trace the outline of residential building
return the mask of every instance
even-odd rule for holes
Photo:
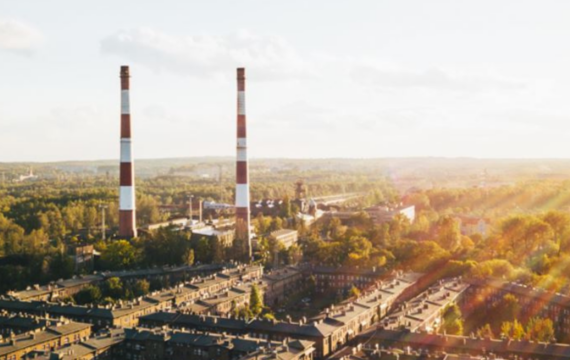
[[[94,265],[94,249],[93,245],[80,244],[82,245],[69,246],[67,250],[68,250],[68,254],[72,259],[74,264],[74,268],[76,273],[80,273],[84,272],[89,273],[93,271]]]
[[[296,230],[286,229],[280,229],[282,230],[277,230],[270,233],[269,238],[274,240],[277,242],[282,244],[285,248],[289,248],[293,245],[297,244],[298,238],[298,233]]]
[[[402,215],[408,219],[412,223],[415,219],[415,205],[407,205],[399,204],[396,206],[391,206],[379,205],[371,207],[364,210],[368,213],[371,219],[374,223],[379,224],[392,221],[397,215]]]
[[[437,331],[441,323],[442,311],[449,305],[461,301],[462,297],[469,286],[468,284],[463,282],[459,279],[452,278],[443,280],[432,286],[424,292],[409,301],[400,303],[397,311],[391,314],[382,320],[381,324],[384,328],[393,330],[400,329],[407,329],[413,332],[419,331],[431,333]]]
[[[165,328],[153,329],[142,328],[125,330],[125,340],[120,347],[119,352],[122,359],[132,360],[141,359],[172,360],[227,360],[247,358],[248,354],[255,354],[264,351],[269,348],[276,349],[291,348],[290,354],[299,356],[290,359],[308,360],[312,357],[300,357],[301,354],[311,354],[311,344],[297,341],[275,342],[243,336],[235,336],[224,334],[216,334],[193,331],[171,329],[165,326]]]
[[[284,268],[272,271],[272,272],[264,275],[262,279],[265,287],[264,301],[266,305],[273,306],[280,304],[290,295],[303,290],[307,284],[304,272],[299,267],[289,266]]]
[[[231,247],[235,239],[235,230],[228,228],[217,228],[213,226],[205,226],[192,230],[192,240],[197,242],[200,238],[204,237],[208,239],[210,243],[215,240],[224,247],[229,248]]]
[[[44,350],[54,350],[73,343],[77,343],[86,339],[91,335],[91,325],[83,323],[64,321],[64,322],[42,329],[38,329],[32,332],[13,336],[0,340],[0,360],[17,360],[24,359],[27,354],[37,351]]]
[[[239,360],[271,360],[275,359],[286,360],[312,360],[314,351],[314,343],[307,341],[296,340],[274,347],[264,347],[259,350],[241,357]]]
[[[124,340],[124,330],[120,329],[111,329],[103,333],[100,333],[86,340],[66,346],[56,350],[50,351],[43,350],[32,352],[29,356],[35,360],[111,360],[120,359],[115,355],[118,353],[117,349]]]
[[[328,309],[316,318],[309,320],[304,319],[298,322],[254,319],[250,321],[209,316],[167,313],[157,313],[141,318],[139,323],[143,326],[154,327],[166,325],[176,329],[191,328],[200,331],[224,332],[235,335],[242,335],[247,334],[255,338],[265,339],[269,341],[282,341],[288,339],[307,340],[315,343],[315,350],[314,357],[320,359],[332,354],[361,332],[380,320],[395,304],[408,297],[422,275],[410,273],[397,276],[393,279],[381,282],[372,289],[366,291],[357,299],[350,303]]]
[[[500,340],[496,339],[447,335],[412,332],[405,330],[372,329],[356,337],[359,343],[366,343],[368,347],[411,349],[422,352],[426,356],[434,356],[445,353],[460,354],[477,358],[479,356],[485,359],[498,359],[502,358],[524,360],[560,360],[570,358],[570,345],[555,343],[540,343],[524,340],[517,341],[506,338]]]

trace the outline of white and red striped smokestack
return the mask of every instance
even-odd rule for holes
[[[121,80],[121,137],[120,141],[121,145],[120,164],[120,177],[119,236],[123,238],[131,238],[137,236],[135,210],[135,202],[134,166],[132,153],[131,132],[130,103],[129,91],[130,87],[129,81],[130,75],[128,66],[121,66],[120,76]]]
[[[237,101],[237,136],[236,191],[236,238],[241,240],[246,241],[248,259],[251,259],[252,251],[250,232],[250,211],[248,166],[246,124],[245,99],[245,68],[237,68],[237,87],[238,92]]]

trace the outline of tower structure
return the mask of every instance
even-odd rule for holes
[[[246,242],[246,253],[249,259],[251,259],[252,251],[250,232],[250,212],[249,189],[248,163],[247,148],[246,120],[245,101],[245,68],[237,68],[237,147],[236,172],[236,239]]]
[[[137,237],[136,224],[135,190],[134,175],[134,165],[132,153],[130,105],[130,75],[128,66],[121,66],[120,74],[121,84],[121,128],[120,151],[120,173],[119,226],[119,236],[123,238]]]

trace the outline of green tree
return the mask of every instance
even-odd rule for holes
[[[266,320],[275,320],[275,315],[271,313],[266,313],[264,314],[263,314],[262,318]]]
[[[283,203],[280,210],[280,216],[285,219],[287,219],[291,218],[292,214],[291,202],[289,196],[285,196],[283,200]]]
[[[223,263],[225,260],[224,247],[219,236],[215,236],[213,240],[211,246],[212,258],[212,262],[215,263]]]
[[[145,279],[137,279],[133,285],[132,294],[133,292],[134,297],[138,297],[143,296],[149,293],[150,289],[150,283]]]
[[[484,326],[477,329],[476,333],[478,337],[485,338],[491,338],[491,339],[495,338],[494,334],[492,330],[491,325],[487,323]]]
[[[271,224],[269,230],[270,231],[274,231],[279,230],[283,228],[283,221],[282,219],[278,217],[274,217],[271,222]]]
[[[191,249],[190,234],[184,231],[180,231],[175,227],[170,226],[157,229],[148,235],[143,237],[141,243],[145,263],[149,265],[179,265],[187,262],[188,253]]]
[[[355,286],[353,285],[350,289],[348,293],[349,298],[357,298],[359,297],[361,293],[359,289]]]
[[[532,340],[542,342],[549,342],[554,339],[554,329],[552,320],[543,318],[535,318],[530,319],[526,327],[526,338]]]
[[[501,326],[501,334],[506,337],[516,340],[524,339],[525,335],[525,331],[523,325],[516,319],[512,322],[503,322]]]
[[[460,248],[461,242],[461,234],[458,221],[452,217],[446,216],[441,219],[438,228],[438,243],[445,249],[451,252],[455,252]]]
[[[127,269],[136,265],[139,261],[136,250],[127,240],[116,240],[109,243],[105,250],[101,255],[101,261],[105,269],[112,270]]]
[[[503,297],[491,310],[491,317],[496,325],[497,323],[497,327],[504,322],[508,321],[511,322],[517,319],[520,315],[521,307],[518,300],[514,295],[510,294],[503,295]]]
[[[249,307],[245,306],[241,307],[234,310],[234,317],[243,319],[248,320],[254,318],[255,316],[252,312]]]
[[[188,265],[193,265],[195,260],[194,250],[193,249],[189,249],[186,255],[185,264]]]
[[[49,264],[50,274],[55,278],[62,279],[69,278],[73,275],[74,271],[74,263],[71,257],[66,254],[62,250],[56,252],[52,257]]]
[[[442,311],[442,322],[440,330],[448,334],[457,335],[463,335],[463,321],[461,312],[457,304],[453,303],[454,304],[447,305]]]
[[[253,284],[251,288],[250,298],[249,303],[249,307],[253,315],[256,316],[262,312],[263,308],[263,300],[260,292],[257,286],[258,285]]]
[[[212,252],[211,245],[207,237],[203,236],[198,239],[194,252],[197,261],[199,261],[202,263],[208,263],[212,261]]]
[[[74,299],[76,303],[81,305],[98,303],[102,296],[101,289],[97,286],[90,285],[85,288],[81,290],[76,294],[74,295]]]
[[[102,284],[102,288],[103,296],[111,298],[117,300],[122,299],[125,294],[125,292],[123,288],[123,284],[120,278],[116,277],[112,277],[105,280]]]

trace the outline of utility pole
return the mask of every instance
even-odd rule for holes
[[[109,208],[108,207],[108,205],[102,204],[100,204],[99,207],[101,210],[102,225],[101,226],[102,235],[102,239],[104,242],[106,238],[105,219],[105,209]]]
[[[189,209],[190,225],[194,224],[193,223],[193,200],[194,196],[191,194],[189,194]]]

